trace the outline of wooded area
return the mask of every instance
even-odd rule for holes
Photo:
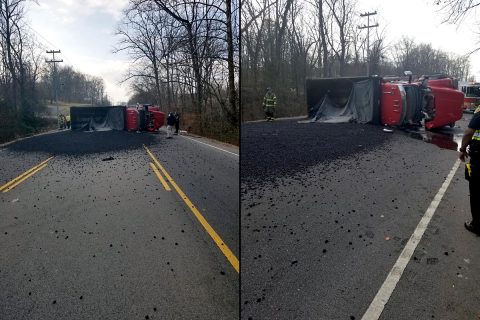
[[[54,84],[57,88],[57,99],[66,102],[100,104],[110,104],[104,93],[104,84],[102,79],[89,76],[74,70],[69,66],[57,68],[57,77],[55,83],[52,64],[46,63],[46,48],[35,37],[27,23],[26,14],[26,0],[0,0],[0,142],[7,141],[19,136],[37,132],[56,125],[56,119],[46,115],[46,105],[54,103]]]
[[[314,1],[274,0],[252,0],[242,2],[242,60],[241,86],[242,90],[242,121],[263,118],[262,100],[266,87],[272,87],[277,96],[277,116],[289,116],[305,114],[305,77],[333,77],[366,75],[368,62],[371,75],[400,75],[407,70],[412,71],[415,77],[424,74],[443,73],[465,80],[469,77],[470,65],[468,56],[460,56],[435,49],[430,44],[416,43],[406,36],[392,45],[387,45],[385,33],[389,31],[381,27],[370,30],[370,56],[367,62],[367,32],[357,27],[366,23],[365,18],[361,18],[354,0],[318,0]]]
[[[42,110],[38,88],[42,67],[42,61],[41,50],[27,30],[24,22],[25,18],[24,0],[0,0],[0,57],[1,61],[0,72],[0,135],[1,141],[13,135],[17,130],[21,132],[32,130],[39,124],[34,114]]]
[[[103,106],[112,104],[105,92],[105,85],[102,78],[89,75],[83,73],[75,70],[72,66],[58,67],[56,78],[57,84],[57,99],[60,101],[65,102]],[[53,104],[53,95],[52,91],[53,87],[53,71],[50,67],[43,75],[41,84],[42,93],[42,97],[50,97],[49,102]]]
[[[118,27],[117,33],[119,40],[116,52],[125,52],[131,57],[131,64],[125,79],[130,85],[134,93],[129,103],[153,103],[159,105],[163,112],[177,111],[181,113],[183,121],[182,126],[200,134],[231,142],[238,143],[239,109],[238,89],[239,49],[238,1],[226,0],[194,0],[190,1],[144,0],[131,0]]]

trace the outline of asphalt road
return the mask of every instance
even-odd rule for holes
[[[239,277],[238,272],[193,213],[196,209],[236,258],[239,254],[239,211],[238,156],[180,136],[167,140],[163,132],[157,135],[120,132],[81,133],[66,131],[23,140],[0,149],[0,184],[4,184],[52,156],[47,165],[9,191],[0,193],[0,288],[0,319],[239,319]],[[182,191],[181,196],[169,181],[170,191],[166,190],[150,166],[154,161],[147,153],[144,144]],[[188,198],[195,209],[191,209],[184,198]]]
[[[241,319],[361,319],[373,301],[422,218],[457,160],[457,154],[454,150],[471,115],[465,115],[465,120],[456,123],[461,127],[434,132],[407,133],[399,130],[387,134],[378,126],[347,124],[302,124],[292,121],[249,123],[242,125],[241,173],[241,232],[242,238]],[[379,319],[477,319],[480,314],[479,300],[480,266],[479,238],[464,229],[463,222],[470,218],[467,183],[464,179],[463,165],[459,166],[426,230],[380,315]],[[269,160],[265,165],[259,159]]]

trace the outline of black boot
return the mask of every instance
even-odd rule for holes
[[[464,225],[467,230],[478,235],[480,235],[480,229],[475,225],[474,225],[472,221],[466,221]]]

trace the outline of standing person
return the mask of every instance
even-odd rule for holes
[[[70,114],[67,114],[66,119],[66,123],[67,129],[71,129],[70,128],[71,121]]]
[[[65,125],[64,117],[63,114],[59,114],[58,117],[58,121],[59,129],[64,129]]]
[[[170,112],[168,115],[167,120],[167,138],[172,138],[173,134],[173,127],[175,124],[176,123],[174,114]]]
[[[480,236],[480,106],[475,111],[473,116],[464,134],[459,152],[459,159],[465,163],[465,158],[470,157],[470,162],[466,164],[465,173],[465,178],[469,181],[470,201],[472,220],[465,222],[465,228],[470,231]],[[468,153],[467,154],[467,146],[468,147]]]
[[[175,112],[174,117],[175,115],[175,135],[178,135],[179,131],[179,127],[180,115],[179,113]]]
[[[265,115],[267,121],[270,121],[274,119],[274,115],[276,104],[276,96],[272,91],[270,87],[268,87],[266,93],[264,97],[263,104]]]

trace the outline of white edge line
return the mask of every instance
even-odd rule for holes
[[[455,174],[460,164],[460,160],[457,160],[453,166],[449,174],[427,209],[424,215],[418,224],[414,232],[398,258],[378,292],[362,318],[362,320],[375,320],[379,318],[392,294],[404,271],[429,224],[436,210]]]
[[[237,156],[238,158],[239,154],[232,152],[226,150],[209,144],[205,143],[195,139],[189,138],[191,137],[181,136],[184,138],[200,143],[211,147],[222,151],[236,156]]]

